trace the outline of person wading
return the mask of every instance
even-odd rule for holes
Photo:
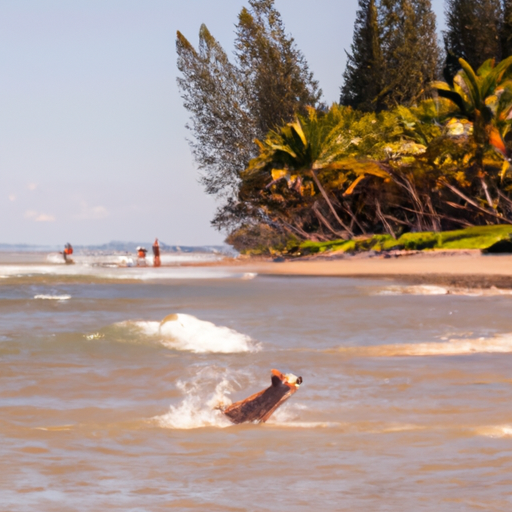
[[[73,253],[73,249],[70,243],[67,243],[65,246],[63,253],[62,253],[65,263],[72,263],[73,261],[70,257],[68,260],[68,256],[71,256]]]
[[[157,267],[161,266],[160,253],[160,248],[159,243],[157,237],[152,247],[152,248],[154,256],[154,267]]]
[[[147,266],[146,259],[147,248],[146,250],[143,246],[139,246],[138,248],[137,246],[137,266]]]

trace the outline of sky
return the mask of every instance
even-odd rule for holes
[[[111,241],[151,241],[156,237],[168,244],[190,245],[221,244],[226,236],[211,228],[210,223],[217,205],[214,198],[205,194],[199,182],[199,175],[186,140],[190,135],[185,126],[188,118],[177,87],[175,36],[178,29],[196,46],[200,24],[205,23],[227,52],[232,54],[236,16],[247,0],[0,0],[0,210],[0,243],[18,243],[56,245],[68,242],[78,245],[99,244]],[[351,47],[357,0],[274,0],[287,29],[294,38],[324,92],[324,101],[330,104],[338,99],[346,58],[344,50]],[[432,0],[440,29],[443,23],[443,0]]]

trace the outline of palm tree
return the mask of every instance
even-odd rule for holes
[[[309,189],[308,182],[314,183],[312,195],[320,194],[339,225],[343,230],[342,237],[353,237],[353,231],[342,219],[334,206],[333,201],[322,182],[322,176],[334,172],[342,175],[335,181],[344,185],[344,195],[350,195],[367,174],[385,178],[390,176],[376,162],[355,160],[349,153],[360,145],[361,139],[353,136],[350,129],[361,115],[347,107],[341,107],[335,104],[325,113],[320,113],[310,107],[307,116],[298,116],[294,122],[289,123],[277,130],[271,131],[263,142],[257,141],[261,154],[251,161],[248,167],[242,174],[242,180],[250,180],[258,176],[267,180],[267,188],[283,178],[287,180],[288,186],[303,195]],[[340,235],[332,226],[328,219],[319,211],[316,201],[312,208],[320,222],[335,234]],[[357,222],[349,208],[345,208],[346,212]]]
[[[453,79],[453,83],[436,82],[432,85],[440,97],[448,99],[455,107],[453,111],[459,116],[468,119],[473,125],[473,137],[476,144],[476,150],[474,159],[478,177],[481,183],[487,202],[491,208],[495,208],[485,179],[486,175],[483,162],[486,151],[492,147],[498,151],[507,159],[507,153],[503,138],[510,129],[510,116],[512,112],[512,82],[510,75],[512,68],[512,56],[496,65],[494,59],[490,59],[484,62],[477,72],[462,58],[458,60],[462,68]]]

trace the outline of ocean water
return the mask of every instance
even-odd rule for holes
[[[118,256],[77,258],[77,265],[63,265],[40,254],[0,254],[0,511],[162,511],[166,510],[245,511],[503,511],[512,509],[512,296],[506,289],[481,291],[410,285],[394,281],[335,278],[269,277],[221,267],[118,268]],[[304,377],[300,389],[264,424],[231,425],[216,409],[268,387],[272,368]],[[195,262],[210,261],[211,256],[194,255]],[[187,263],[185,257],[167,264]]]

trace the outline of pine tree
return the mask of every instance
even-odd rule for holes
[[[202,173],[201,180],[208,194],[231,196],[236,193],[239,174],[253,156],[256,149],[253,141],[256,133],[255,122],[247,110],[248,96],[241,73],[229,60],[225,52],[206,27],[202,24],[199,35],[199,43],[197,51],[179,31],[176,43],[178,58],[178,68],[182,74],[177,80],[186,109],[191,113],[191,122],[187,126],[193,133],[194,139],[189,142],[196,161]]]
[[[502,8],[503,12],[502,24],[501,41],[501,54],[502,60],[512,55],[512,0],[503,0],[503,4]]]
[[[371,111],[380,110],[382,106],[378,96],[381,91],[383,82],[383,64],[380,40],[376,0],[359,0],[359,6],[356,17],[353,40],[351,47],[351,54],[347,53],[347,66],[343,75],[344,83],[341,89],[340,104],[353,107],[363,111]]]
[[[287,35],[280,15],[274,6],[274,0],[249,0],[250,9],[243,8],[237,21],[235,46],[239,68],[251,92],[249,108],[258,126],[258,138],[263,138],[270,129],[276,129],[284,123],[292,120],[298,112],[305,113],[305,106],[318,106],[321,94],[318,85],[309,69],[305,58],[296,46],[292,37]]]
[[[307,106],[318,107],[321,94],[303,55],[297,48],[292,37],[286,34],[280,15],[274,7],[274,0],[249,0],[250,9],[242,9],[236,31],[236,45],[235,62],[230,62],[224,50],[204,25],[200,29],[198,50],[178,31],[176,45],[178,57],[178,68],[182,75],[177,81],[184,101],[184,105],[191,115],[191,120],[187,126],[192,132],[191,148],[202,175],[201,180],[207,193],[222,197],[224,201],[212,223],[219,228],[233,229],[253,213],[238,202],[239,177],[251,158],[257,155],[256,139],[263,139],[269,130],[293,119],[297,112],[305,112]]]
[[[444,32],[444,41],[446,51],[467,61],[474,69],[478,69],[483,62],[490,58],[501,59],[501,41],[503,36],[501,30],[502,9],[500,0],[446,0],[445,9],[447,31]]]
[[[380,96],[389,108],[400,104],[409,105],[414,104],[425,95],[429,85],[439,74],[439,48],[437,42],[435,13],[433,13],[430,0],[382,0],[380,9],[381,45],[384,61],[384,83]]]

